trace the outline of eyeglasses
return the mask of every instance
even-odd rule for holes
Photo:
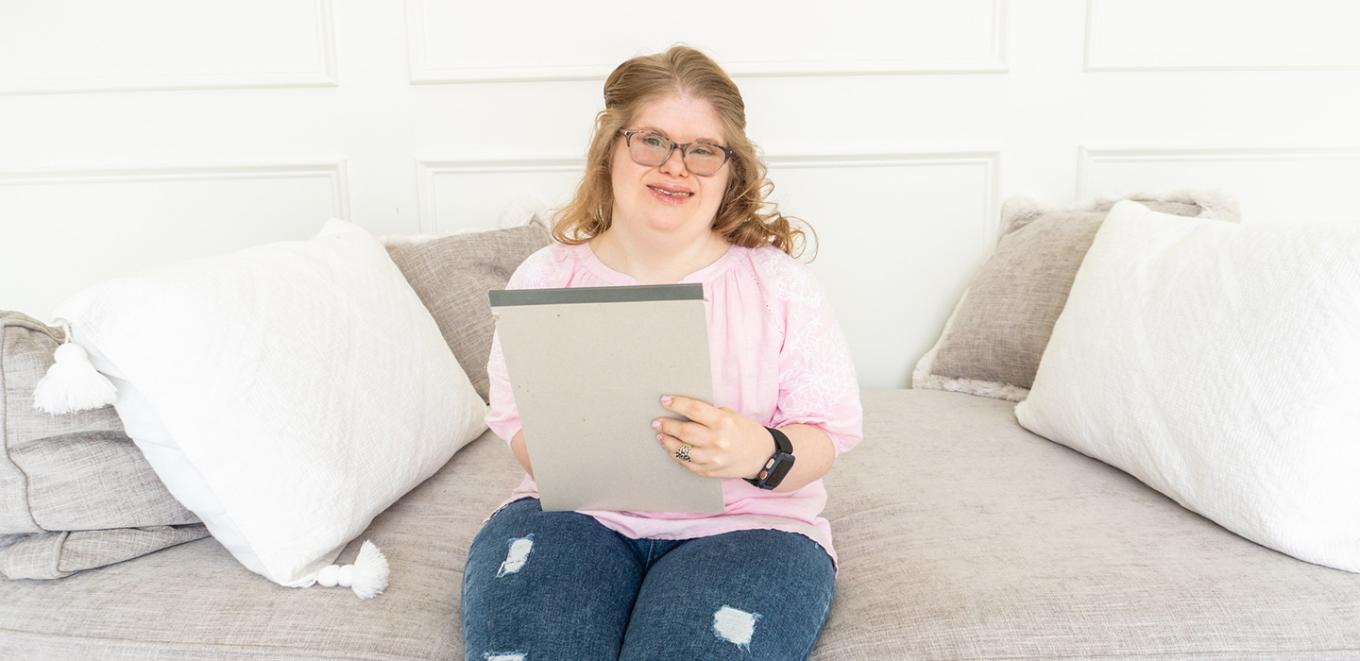
[[[618,132],[624,135],[632,160],[641,165],[652,167],[661,165],[669,159],[673,150],[679,149],[686,169],[698,176],[710,176],[716,173],[733,154],[733,150],[719,145],[700,141],[678,144],[656,132],[633,129],[622,129]],[[638,138],[637,142],[632,141],[633,136]]]

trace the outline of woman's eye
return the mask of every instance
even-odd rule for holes
[[[709,146],[697,145],[690,151],[696,155],[705,157],[709,156],[713,156],[717,153],[715,149]]]
[[[665,139],[655,135],[648,135],[643,137],[644,144],[654,147],[660,147],[665,145]]]

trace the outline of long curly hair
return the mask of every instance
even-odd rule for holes
[[[729,181],[711,227],[730,243],[753,249],[768,243],[797,258],[806,246],[807,234],[791,223],[796,222],[811,230],[815,245],[816,233],[806,221],[781,214],[775,204],[765,201],[773,188],[755,145],[746,136],[745,104],[735,83],[711,58],[692,48],[677,44],[664,52],[631,58],[612,70],[603,87],[605,108],[597,114],[585,170],[573,199],[559,211],[551,231],[555,240],[572,245],[583,243],[611,228],[613,201],[611,170],[615,141],[646,103],[671,95],[705,99],[713,105],[724,126],[725,144],[734,152],[727,166],[731,168]]]

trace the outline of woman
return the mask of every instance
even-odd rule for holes
[[[723,483],[724,513],[542,512],[499,342],[495,335],[488,367],[491,383],[488,426],[509,444],[527,477],[487,520],[471,546],[462,584],[462,620],[467,659],[803,659],[809,655],[829,612],[837,566],[828,523],[819,516],[827,500],[821,479],[838,455],[860,442],[862,416],[854,368],[836,319],[807,268],[791,256],[794,237],[804,235],[776,211],[765,212],[765,171],[745,133],[744,103],[734,83],[711,59],[691,48],[675,47],[664,53],[629,59],[608,76],[581,186],[552,231],[556,242],[525,259],[506,288],[609,286],[687,282],[704,285],[715,402],[664,396],[661,403],[678,417],[652,421],[657,440],[679,466]],[[796,459],[782,479],[761,470],[782,448]]]

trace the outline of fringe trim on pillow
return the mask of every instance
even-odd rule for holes
[[[930,374],[918,378],[914,376],[912,389],[928,389],[955,392],[1015,402],[1023,401],[1029,395],[1029,390],[1024,388],[1008,384],[970,379],[946,377]]]
[[[110,380],[94,368],[89,359],[88,353],[81,345],[71,342],[72,334],[69,322],[59,318],[56,323],[64,330],[65,342],[54,351],[54,362],[37,384],[33,392],[33,407],[54,416],[101,408],[112,404],[116,401],[117,390]]]
[[[944,338],[949,336],[958,312],[967,300],[970,289],[964,291],[954,309],[948,318],[937,342],[917,363],[912,374],[911,389],[927,389],[947,391],[1016,402],[1024,400],[1029,393],[1028,389],[1008,384],[964,378],[955,378],[932,374],[934,361]]]
[[[1240,218],[1240,210],[1235,196],[1220,191],[1179,189],[1162,193],[1140,192],[1118,196],[1099,196],[1092,202],[1079,208],[1090,210],[1109,210],[1119,201],[1128,199],[1137,202],[1149,202],[1180,203],[1200,207],[1200,213],[1193,217],[1238,222]]]
[[[332,564],[320,570],[317,575],[315,584],[324,587],[348,587],[362,600],[370,599],[382,593],[388,585],[390,570],[388,562],[384,555],[372,541],[365,539],[354,563],[349,565]]]
[[[1023,195],[1012,196],[1003,203],[996,235],[997,242],[1007,235],[1023,227],[1047,211],[1108,211],[1119,201],[1128,199],[1137,202],[1174,203],[1196,206],[1201,210],[1193,217],[1236,222],[1240,221],[1240,210],[1236,197],[1228,193],[1219,191],[1180,189],[1161,193],[1137,192],[1125,195],[1101,195],[1089,200],[1081,201],[1064,206],[1052,206]]]

